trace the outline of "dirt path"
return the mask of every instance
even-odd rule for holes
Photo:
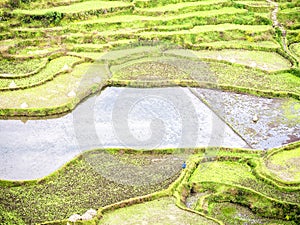
[[[283,24],[280,24],[277,18],[277,14],[279,10],[279,6],[277,2],[271,0],[267,0],[267,2],[274,6],[274,9],[271,14],[271,18],[273,22],[273,26],[274,28],[278,27],[281,31],[282,33],[282,42],[284,50],[285,51],[287,51],[286,41],[285,39],[286,35],[286,31],[282,25]]]

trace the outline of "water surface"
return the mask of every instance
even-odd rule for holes
[[[186,88],[175,87],[171,88],[155,88],[147,89],[110,87],[102,91],[100,95],[91,97],[79,105],[73,112],[58,118],[34,120],[0,120],[0,178],[17,180],[41,178],[54,171],[80,153],[86,150],[97,148],[124,148],[145,149],[195,147],[216,146],[256,148],[269,148],[278,146],[289,142],[288,135],[294,135],[299,136],[299,124],[283,123],[285,114],[277,112],[278,103],[271,100],[244,95],[242,97],[230,93],[201,89],[197,89],[198,94],[203,98],[218,115],[203,103],[199,97]],[[258,112],[260,119],[256,124],[251,119],[254,112]],[[276,120],[271,116],[270,111],[276,116]],[[273,121],[277,121],[273,126],[269,125]],[[249,132],[250,127],[255,131]]]

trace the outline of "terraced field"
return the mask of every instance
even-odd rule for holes
[[[35,119],[47,119],[64,115],[71,111],[90,95],[100,93],[106,86],[118,86],[136,88],[158,88],[174,86],[188,87],[193,96],[203,103],[238,136],[246,143],[249,149],[241,149],[210,146],[203,148],[164,149],[147,151],[124,149],[98,149],[82,153],[54,173],[37,180],[18,181],[0,180],[0,224],[69,224],[76,220],[75,224],[257,224],[300,224],[299,118],[300,84],[300,32],[299,1],[256,1],[214,0],[190,1],[164,0],[160,1],[148,0],[99,1],[95,0],[0,0],[0,119],[27,121]],[[0,146],[0,154],[8,153],[8,146]],[[91,208],[98,209],[92,216],[85,212]],[[282,144],[286,146],[268,149],[268,146],[278,146]],[[88,118],[91,107],[82,118]],[[187,165],[185,169],[180,168],[185,160]],[[214,124],[216,130],[220,130],[220,124]],[[154,125],[160,125],[161,121],[155,120]],[[9,133],[14,128],[4,128]],[[93,138],[86,136],[87,142]],[[18,162],[26,162],[21,157]],[[83,129],[82,133],[90,134]]]
[[[74,74],[83,73],[94,61],[103,57],[104,53],[113,48],[122,48],[126,51],[139,45],[155,45],[159,42],[167,41],[190,50],[195,50],[194,54],[201,60],[209,60],[210,69],[215,73],[213,80],[218,80],[220,85],[235,85],[241,87],[254,87],[258,89],[291,92],[297,93],[298,82],[295,78],[295,71],[291,69],[297,66],[297,44],[293,47],[295,54],[291,54],[282,50],[274,29],[268,15],[271,11],[270,3],[255,1],[216,1],[185,2],[177,3],[165,1],[160,3],[150,1],[122,2],[114,1],[54,2],[50,3],[46,1],[40,4],[36,2],[15,4],[9,1],[1,3],[6,7],[12,7],[11,12],[2,8],[1,37],[1,46],[2,64],[0,80],[1,99],[5,99],[1,105],[1,114],[6,116],[8,111],[13,115],[43,115],[55,114],[72,110],[79,101],[91,91],[82,90],[75,85]],[[53,82],[59,79],[68,79],[70,84],[55,96],[55,90],[51,91],[51,98],[48,93],[40,94],[53,88]],[[247,71],[249,67],[256,68],[255,72],[264,82],[259,85],[251,77]],[[109,75],[95,75],[100,76],[102,85],[109,83]],[[22,88],[22,99],[17,91],[10,92]],[[99,87],[99,82],[89,84],[91,90],[93,85]],[[67,97],[70,92],[75,92],[76,97]],[[29,109],[41,108],[40,112],[36,113]],[[244,83],[231,81],[242,78]],[[281,81],[271,87],[267,85],[277,81]],[[180,81],[186,77],[173,77]],[[21,106],[27,106],[28,110],[24,111]],[[231,77],[236,75],[236,71],[240,77]],[[281,7],[292,7],[288,4]],[[38,99],[41,94],[44,100]],[[226,76],[226,80],[218,79]],[[60,80],[61,85],[66,83]],[[232,66],[238,64],[242,67]],[[163,55],[165,50],[160,50]],[[34,98],[34,104],[31,103]]]

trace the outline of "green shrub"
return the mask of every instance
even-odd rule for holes
[[[28,3],[27,4],[31,2],[31,0],[9,0],[7,3],[7,7],[12,8],[17,8],[21,6],[23,2],[24,3]]]
[[[58,25],[63,18],[65,16],[62,13],[53,11],[49,11],[51,12],[47,12],[44,16],[43,23],[46,25],[51,25],[49,24]]]
[[[15,8],[19,7],[21,2],[20,0],[9,0],[8,3],[8,7]]]

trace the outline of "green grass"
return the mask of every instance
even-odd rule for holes
[[[296,182],[300,182],[300,170],[299,166],[300,160],[300,148],[295,148],[297,149],[287,151],[283,151],[271,156],[264,165],[270,170],[272,174],[276,176],[280,179],[283,180]]]
[[[257,179],[251,174],[250,169],[248,166],[239,163],[233,162],[228,162],[224,161],[226,162],[215,162],[205,163],[199,166],[190,179],[191,184],[192,183],[197,183],[202,182],[215,181],[226,184],[235,184],[239,185],[243,183],[243,181],[248,180],[253,180]]]
[[[246,25],[230,24],[229,23],[225,24],[211,25],[197,26],[189,30],[185,30],[164,32],[156,32],[152,31],[146,32],[141,32],[138,36],[145,37],[159,37],[159,38],[177,35],[189,35],[194,34],[198,35],[202,33],[215,32],[235,31],[237,33],[239,32],[252,34],[272,31],[272,27],[268,25]],[[219,38],[220,40],[220,37],[215,38]],[[241,36],[242,37],[245,35]]]
[[[190,79],[192,78],[188,74],[183,71],[178,70],[177,66],[172,66],[168,61],[164,62],[163,60],[161,61],[153,61],[149,58],[148,60],[127,65],[126,64],[121,66],[121,68],[118,66],[114,67],[110,67],[113,73],[113,79],[121,79],[127,80],[125,79],[134,80],[160,80],[181,79]]]
[[[280,9],[280,13],[292,13],[299,12],[300,11],[300,7],[292,7],[294,8],[289,8],[281,10]]]
[[[269,160],[271,160],[272,163],[283,166],[289,164],[289,161],[294,158],[299,158],[300,156],[300,148],[299,148],[292,150],[288,151],[284,151],[277,154],[271,156]]]
[[[260,49],[267,50],[265,49],[275,50],[280,48],[279,44],[273,41],[262,41],[258,42],[248,41],[236,40],[233,40],[229,41],[220,41],[208,43],[198,43],[194,45],[194,46],[202,48],[217,49],[227,49],[225,48],[234,49],[254,49],[258,50]]]
[[[173,224],[175,225],[188,224],[192,225],[205,224],[211,225],[216,223],[201,216],[193,213],[182,210],[175,206],[175,200],[172,198],[162,198],[155,200],[139,204],[116,210],[105,214],[98,224],[122,224],[126,225],[133,224]]]
[[[10,85],[13,80],[17,88],[28,88],[34,86],[39,85],[49,80],[52,80],[54,76],[55,76],[62,70],[65,65],[68,65],[70,68],[74,63],[79,62],[80,59],[76,57],[68,56],[64,56],[56,59],[51,60],[47,65],[45,69],[43,69],[38,73],[27,77],[15,79],[6,79],[4,78],[0,79],[0,89],[10,89]],[[37,65],[40,66],[40,64]]]
[[[225,49],[220,51],[193,51],[193,55],[194,54],[201,59],[206,58],[218,60],[222,60],[235,63],[244,65],[269,71],[273,71],[280,70],[289,69],[291,66],[290,62],[278,54],[273,52],[254,51],[240,50]]]
[[[242,158],[249,158],[253,159],[256,158],[260,158],[262,154],[263,153],[259,150],[256,150],[256,152],[250,151],[243,152],[227,151],[219,150],[216,155],[219,157],[228,157],[235,158],[233,157]]]
[[[269,31],[271,28],[271,26],[267,25],[247,25],[229,24],[217,24],[219,25],[214,25],[198,26],[194,27],[190,32],[194,33],[195,32],[203,32],[218,31],[237,30],[257,33],[262,32]],[[182,31],[183,34],[187,33],[187,31]]]
[[[272,219],[268,219],[262,216],[258,215],[254,213],[246,207],[240,206],[242,205],[226,202],[222,203],[213,203],[210,205],[211,209],[210,212],[211,216],[212,216],[222,221],[226,224],[236,224],[234,225],[242,224],[253,224],[257,225],[261,224],[286,225],[294,225],[295,223],[293,222],[276,220]]]
[[[93,60],[97,60],[101,58],[101,57],[107,53],[103,52],[89,52],[85,51],[83,52],[68,52],[68,55],[73,55],[79,57],[89,58]]]
[[[43,15],[50,12],[57,12],[67,14],[72,14],[77,13],[94,10],[108,9],[118,7],[123,7],[130,6],[130,4],[125,2],[119,1],[83,1],[85,2],[75,3],[68,6],[61,6],[50,8],[45,9],[25,10],[19,10],[21,9],[14,10],[14,13],[18,14],[35,15]]]
[[[138,56],[139,58],[144,57],[149,57],[153,55],[156,55],[160,53],[164,46],[159,44],[158,45],[150,46],[142,46],[144,45],[134,47],[126,48],[115,49],[112,51],[107,52],[103,58],[103,59],[108,60],[113,62],[113,61],[121,59],[125,59],[125,62],[130,61],[132,57]]]
[[[214,1],[210,0],[205,0],[207,1],[191,2],[182,2],[175,4],[170,4],[156,7],[148,8],[136,8],[137,12],[143,12],[160,13],[173,12],[177,12],[183,9],[191,7],[204,6],[216,5],[228,2],[228,0],[218,0]]]
[[[1,40],[0,43],[1,48],[0,49],[4,48],[2,47],[12,46],[18,43],[20,40],[17,39],[17,38],[15,39]]]
[[[97,73],[86,74],[92,64],[90,63],[85,63],[75,67],[71,73],[63,74],[59,75],[53,80],[42,85],[24,90],[19,90],[11,92],[1,92],[0,94],[3,101],[1,99],[1,109],[20,109],[20,105],[26,102],[29,109],[37,109],[37,113],[43,114],[44,111],[48,109],[55,109],[58,107],[66,105],[71,104],[75,107],[74,103],[79,102],[79,100],[86,96],[86,92],[94,85],[100,86],[100,84],[105,80],[93,81],[94,78],[105,78],[105,73],[101,74]],[[90,76],[92,81],[89,83],[81,83],[81,81],[85,76]],[[67,96],[72,90],[77,94],[76,98],[71,98]],[[82,85],[80,89],[78,88],[80,84]]]
[[[19,52],[18,50],[17,55],[18,57],[23,56],[42,56],[46,54],[50,54],[60,49],[59,48],[59,47],[54,46],[49,48],[45,47],[41,49],[41,47],[37,47],[31,46],[30,47],[22,48]]]
[[[75,213],[81,214],[90,208],[96,208],[137,196],[143,195],[166,188],[174,179],[159,179],[163,182],[155,182],[156,178],[168,175],[171,170],[178,174],[182,160],[176,160],[177,155],[148,152],[130,152],[114,150],[109,151],[114,160],[108,160],[106,152],[95,150],[85,153],[45,179],[12,187],[3,182],[0,183],[0,196],[6,196],[2,200],[0,217],[8,223],[28,224],[50,220],[64,219]],[[268,196],[282,201],[299,202],[299,192],[283,192],[255,177],[252,173],[251,167],[246,165],[245,158],[251,158],[256,159],[260,157],[256,152],[225,149],[220,151],[218,156],[229,156],[242,158],[237,163],[229,160],[200,163],[194,171],[188,181],[191,186],[211,182],[202,187],[211,188],[208,194],[212,194],[212,190],[224,191],[231,194],[230,198],[237,203],[242,200],[243,188],[261,193]],[[102,219],[96,220],[97,224],[141,224],[145,221],[149,224],[200,224],[217,224],[200,215],[177,208],[172,197],[164,197],[155,200],[129,206],[125,203],[120,209],[105,211]],[[255,224],[269,223],[280,224],[296,224],[292,222],[263,217],[262,211],[258,215],[237,204],[226,203],[227,199],[220,204],[214,200],[209,200],[207,216],[212,216],[228,224],[242,224],[246,222],[256,222]],[[133,179],[141,185],[135,186],[123,184],[122,182],[115,182],[126,179]],[[295,159],[299,154],[299,148],[291,151],[297,151],[297,153],[291,152],[288,156],[284,155],[286,160]],[[252,203],[257,207],[266,207],[268,203],[263,198],[260,202]],[[154,159],[164,159],[164,167],[156,166]],[[255,200],[257,193],[254,194],[250,202]],[[110,170],[115,169],[120,173],[115,173]],[[236,187],[227,189],[226,185]],[[262,210],[272,210],[270,207]],[[120,175],[120,180],[115,176]],[[275,156],[281,159],[281,155]],[[189,167],[186,171],[193,169]],[[107,179],[109,176],[113,180]]]
[[[278,20],[283,24],[286,29],[290,29],[292,30],[299,29],[300,21],[299,15],[300,11],[300,5],[299,7],[287,8],[279,11],[278,14]]]
[[[81,214],[91,208],[97,209],[103,206],[118,202],[133,197],[140,196],[164,189],[174,180],[174,176],[156,183],[148,182],[147,177],[163,176],[173,170],[175,170],[175,175],[181,170],[180,165],[181,161],[177,161],[172,160],[172,155],[156,154],[134,154],[135,161],[141,166],[133,166],[136,168],[140,168],[143,173],[130,173],[131,179],[135,178],[141,185],[131,185],[108,179],[103,171],[99,172],[93,165],[91,160],[100,164],[104,163],[103,158],[106,154],[101,151],[85,152],[82,157],[77,158],[49,177],[35,184],[25,183],[20,186],[10,187],[0,186],[1,201],[1,215],[5,216],[5,222],[20,221],[20,224],[33,224],[52,220],[65,219],[75,213]],[[126,153],[120,154],[116,152],[115,162],[105,162],[108,163],[116,163],[112,165],[116,168],[121,165],[117,162],[125,162],[128,168],[133,164],[130,156]],[[169,165],[164,168],[158,168],[154,171],[150,171],[149,164],[154,164],[152,159],[170,159],[164,162]],[[181,211],[182,219],[187,218],[187,213]],[[105,165],[104,168],[109,169],[109,165]],[[170,208],[176,209],[175,205]],[[152,168],[157,168],[152,165]],[[178,213],[181,210],[177,209]]]
[[[130,60],[129,56],[125,62],[120,59],[118,61],[112,62],[111,70],[113,75],[111,80],[118,82],[118,80],[132,81],[145,82],[156,82],[159,87],[159,83],[164,81],[176,83],[182,81],[182,82],[189,81],[208,81],[213,82],[214,77],[210,72],[208,66],[204,63],[200,61],[189,60],[182,58],[168,56],[168,51],[165,51],[166,56],[156,53],[157,55],[142,57],[137,55]]]
[[[103,44],[94,44],[90,43],[82,44],[73,44],[73,45],[69,47],[72,51],[76,51],[95,52],[103,52],[105,48],[106,49],[110,49],[114,47],[119,46],[130,44],[130,43],[136,41],[133,39],[123,39],[125,40],[120,40],[112,42],[110,42]]]
[[[0,221],[5,224],[12,224],[25,225],[24,221],[23,220],[19,218],[18,214],[13,211],[8,211],[4,210],[4,209],[0,204]]]
[[[268,2],[262,1],[234,1],[237,3],[254,7],[270,7],[270,4]]]
[[[4,60],[0,60],[0,74],[7,74],[4,76],[8,76],[12,77],[24,74],[30,73],[36,70],[45,64],[46,60],[44,59],[38,59],[18,60],[14,60],[2,59]],[[0,77],[0,81],[1,83],[1,79]]]
[[[227,161],[215,161],[213,162],[208,162],[200,164],[191,177],[189,181],[192,184],[198,184],[210,182],[215,183],[215,182],[219,185],[228,185],[233,186],[237,188],[246,188],[252,192],[262,193],[266,196],[284,201],[295,203],[299,203],[300,192],[286,192],[278,190],[274,187],[256,178],[251,172],[251,168],[244,163],[235,162]]]
[[[9,108],[16,109],[20,108],[20,105],[26,102],[30,108],[53,108],[72,103],[72,106],[82,98],[86,96],[84,88],[90,89],[92,87],[100,87],[99,83],[91,83],[83,88],[82,86],[77,90],[78,85],[92,64],[88,63],[84,63],[75,67],[71,73],[65,74],[61,74],[49,82],[38,87],[31,88],[27,90],[0,93],[0,95],[3,100],[1,106],[2,110]],[[262,71],[255,70],[241,66],[236,66],[218,62],[208,62],[207,64],[211,72],[208,74],[199,74],[192,77],[198,81],[213,82],[219,85],[235,86],[248,88],[249,87],[264,91],[265,90],[280,91],[300,93],[300,82],[299,78],[292,74],[288,73],[266,73]],[[156,75],[151,77],[147,76],[141,77],[136,76],[142,73],[145,74],[149,69],[153,68],[153,63],[143,65],[138,62],[133,62],[132,69],[128,68],[124,67],[129,59],[141,58],[141,53],[146,59],[150,56],[159,52],[159,48],[151,47],[137,48],[126,49],[115,51],[105,55],[99,54],[103,60],[110,60],[112,64],[116,60],[121,62],[119,68],[123,68],[123,73],[120,69],[119,73],[114,73],[114,78],[119,79],[131,80],[138,79],[141,81],[146,80],[150,80],[154,78],[165,79],[189,79],[189,73],[194,71],[182,69],[188,74],[177,74],[172,72],[166,73],[160,72],[165,69],[162,65],[158,67]],[[38,74],[36,78],[42,78],[58,71],[64,66],[65,62],[59,58],[50,62],[52,64]],[[192,60],[189,64],[186,59],[184,63],[179,60],[177,67],[188,68],[187,65],[194,68],[196,64]],[[37,81],[34,76],[28,80],[23,79],[24,83],[19,83],[29,85]],[[72,91],[78,92],[75,99],[68,97],[68,93]],[[75,60],[79,60],[76,58],[68,56],[65,59]],[[259,57],[258,52],[254,52],[253,57]],[[135,72],[130,75],[128,72],[135,68]],[[102,83],[107,79],[102,76]],[[273,53],[265,53],[271,55],[277,56]],[[6,82],[8,87],[11,84]],[[14,82],[19,85],[17,81]]]
[[[230,85],[256,89],[261,90],[277,91],[300,93],[300,79],[296,76],[290,73],[286,72],[275,74],[277,73],[266,73],[261,71],[257,71],[250,68],[240,67],[217,62],[209,62],[210,70],[213,71],[216,77],[215,79],[218,84]]]
[[[295,43],[291,45],[290,48],[294,53],[294,55],[295,53],[298,58],[299,56],[299,60],[297,61],[300,61],[300,43]]]
[[[234,4],[238,5],[240,7],[246,8],[248,10],[252,12],[259,13],[264,13],[268,14],[267,18],[270,18],[271,6],[272,8],[271,4],[265,1],[235,1]]]
[[[140,21],[168,21],[184,19],[202,17],[211,17],[221,15],[227,15],[242,14],[247,13],[247,10],[242,9],[238,9],[231,7],[224,7],[224,8],[216,10],[202,11],[191,12],[183,14],[166,16],[152,16],[130,15],[119,15],[110,17],[106,17],[92,20],[88,20],[80,22],[75,23],[74,25],[89,25],[97,23],[97,24],[106,23],[104,24],[121,23],[130,23],[138,21],[140,24]]]
[[[184,187],[190,187],[193,191],[198,193],[197,202],[193,207],[197,210],[203,211],[209,215],[222,221],[226,224],[243,224],[247,223],[254,224],[297,224],[298,216],[299,201],[299,190],[290,191],[285,189],[280,189],[274,184],[267,183],[260,175],[254,172],[252,163],[246,162],[260,160],[260,156],[251,151],[243,152],[232,150],[220,150],[217,161],[205,162],[200,161],[199,165],[195,164],[192,175],[188,178],[188,182]],[[282,158],[287,159],[282,161],[284,166],[289,166],[288,160],[297,160],[299,155],[299,147],[294,149],[283,151],[272,156],[276,156],[280,162]],[[278,172],[283,172],[281,167],[272,168]],[[186,195],[186,190],[181,192],[182,197]],[[282,204],[281,208],[276,207]],[[295,152],[287,153],[290,151],[297,151]],[[285,201],[284,205],[280,202]],[[289,221],[293,217],[293,221]]]
[[[158,53],[160,51],[160,47],[158,46],[138,46],[134,48],[125,48],[123,50],[120,46],[120,48],[116,48],[108,52],[74,52],[70,53],[73,54],[77,55],[81,57],[86,57],[91,58],[95,60],[108,60],[113,62],[114,61],[120,59],[126,59],[126,61],[135,56],[140,57],[142,56],[140,55],[154,54]]]
[[[33,1],[31,1],[29,5],[28,3],[22,6],[22,8],[39,9],[48,8],[52,8],[52,7],[57,5],[58,6],[66,5],[67,6],[76,3],[81,2],[78,0],[55,0],[51,1],[47,0],[41,0],[37,2]]]
[[[300,79],[291,73],[286,72],[276,73],[269,73],[242,66],[231,65],[223,62],[206,62],[206,64],[209,68],[210,73],[204,74],[199,71],[195,71],[191,68],[195,68],[196,63],[192,60],[189,62],[177,59],[177,68],[181,68],[186,73],[193,74],[192,78],[200,82],[213,82],[219,85],[244,87],[247,88],[252,88],[263,91],[286,92],[293,92],[299,94],[300,92]],[[138,77],[139,74],[146,74],[147,70],[152,71],[142,65],[143,62],[150,59],[146,57],[136,61],[130,62],[130,57],[128,60],[132,68],[132,69],[125,67],[117,73],[114,72],[113,78],[118,79],[127,79],[131,80],[138,79],[141,81],[149,78]],[[235,57],[240,57],[246,61],[252,56],[252,60],[257,60],[258,65],[261,63],[267,63],[270,65],[279,66],[272,63],[272,59],[278,63],[281,59],[283,63],[287,63],[283,58],[275,53],[271,53],[254,51],[242,51],[249,54],[244,55],[235,50],[224,50],[225,52],[234,54]],[[178,49],[176,50],[165,51],[165,54],[180,56],[191,57],[198,60],[201,58],[201,53],[198,57],[197,52],[187,51]],[[187,76],[177,76],[175,72],[173,77],[171,73],[166,73],[166,76],[159,76],[160,79],[174,78],[183,79],[191,79]],[[205,54],[220,54],[223,52],[212,52],[212,53],[204,51]],[[117,70],[122,68],[123,63],[117,67]],[[158,60],[163,59],[161,56]],[[258,61],[260,58],[262,62]],[[267,57],[273,57],[271,58],[265,58]],[[114,67],[112,67],[113,71]]]

